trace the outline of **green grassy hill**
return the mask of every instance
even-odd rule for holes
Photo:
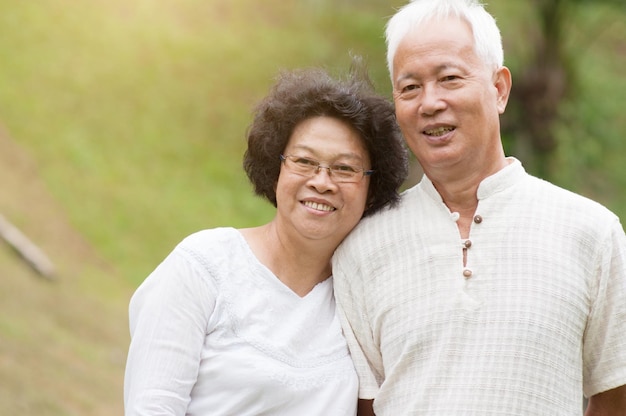
[[[128,339],[126,308],[132,291],[181,238],[195,230],[223,225],[246,226],[268,220],[274,211],[268,204],[253,196],[241,167],[244,136],[254,104],[265,92],[279,69],[320,64],[334,70],[345,69],[349,62],[348,50],[371,57],[374,75],[386,86],[380,32],[391,7],[360,6],[326,1],[296,3],[279,1],[211,1],[181,0],[173,2],[110,0],[84,3],[65,0],[18,2],[0,0],[0,122],[4,127],[0,141],[0,213],[16,225],[46,252],[58,268],[58,279],[52,283],[37,277],[4,242],[0,249],[0,414],[75,415],[121,415],[123,370]]]
[[[126,304],[132,288],[94,249],[70,223],[64,207],[48,192],[35,162],[5,132],[0,130],[0,212],[42,249],[53,262],[56,270],[55,280],[44,280],[6,244],[0,244],[0,414],[47,415],[105,415],[122,414],[121,397],[122,378],[127,343]]]
[[[324,65],[332,69],[345,69],[349,62],[348,49],[370,56],[377,79],[387,86],[380,37],[388,6],[373,11],[367,8],[331,7],[332,1],[300,2],[205,1],[185,0],[174,2],[126,1],[120,0],[79,3],[67,0],[50,0],[18,5],[7,0],[0,2],[0,91],[0,116],[11,133],[35,159],[46,183],[68,211],[73,224],[135,283],[187,232],[220,224],[246,225],[265,221],[272,210],[251,195],[241,165],[245,132],[253,105],[265,92],[279,69],[310,65]]]
[[[253,196],[241,167],[245,132],[254,103],[265,94],[278,69],[316,65],[344,71],[349,63],[348,50],[368,57],[372,76],[380,91],[389,94],[382,35],[385,20],[402,1],[351,0],[253,1],[180,0],[167,2],[114,0],[83,2],[64,0],[15,1],[0,0],[0,177],[0,212],[43,248],[58,268],[58,280],[50,282],[37,277],[3,242],[0,246],[0,414],[73,415],[110,415],[122,413],[122,379],[128,336],[126,311],[129,295],[175,244],[192,231],[223,225],[248,226],[270,219],[273,207]],[[625,179],[623,134],[626,128],[618,110],[626,106],[626,84],[621,73],[626,53],[626,27],[620,23],[597,35],[592,52],[583,54],[584,100],[572,106],[597,137],[563,129],[564,147],[558,156],[560,184],[594,197],[626,217]],[[527,22],[518,22],[519,10],[504,0],[492,1],[492,9],[502,22],[505,39],[515,38]],[[580,29],[595,22],[581,18]]]

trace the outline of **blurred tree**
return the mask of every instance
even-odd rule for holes
[[[560,111],[561,103],[566,99],[574,99],[577,90],[576,69],[576,56],[585,49],[585,45],[567,45],[576,21],[576,11],[585,4],[624,7],[624,0],[533,0],[531,6],[535,15],[531,29],[527,36],[530,49],[527,61],[523,63],[516,73],[511,94],[509,108],[503,117],[503,130],[513,153],[523,159],[531,172],[541,177],[550,178],[550,160],[559,144],[554,131],[555,124],[568,116]],[[606,13],[601,22],[595,22],[600,31],[611,23],[603,20],[612,17]],[[585,38],[590,43],[598,33],[592,33]]]

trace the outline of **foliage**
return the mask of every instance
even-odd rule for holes
[[[273,213],[270,205],[252,196],[241,166],[245,132],[254,103],[264,94],[278,70],[295,66],[323,65],[340,71],[349,64],[348,50],[367,55],[373,52],[383,54],[379,40],[384,20],[378,14],[331,7],[330,3],[253,2],[245,1],[228,2],[187,0],[175,2],[125,1],[121,0],[77,3],[66,0],[49,0],[18,5],[4,1],[0,15],[0,52],[3,63],[0,74],[0,113],[12,135],[35,154],[47,183],[68,210],[75,225],[131,280],[137,282],[185,235],[198,229],[223,225],[249,226],[268,220]],[[373,72],[385,74],[382,61]]]
[[[625,24],[626,9],[622,2],[607,1],[561,0],[557,2],[535,0],[548,9],[557,5],[561,8],[544,18],[561,19],[557,26],[540,25],[536,14],[543,9],[527,3],[516,3],[511,5],[512,14],[494,13],[507,19],[501,26],[505,43],[505,54],[513,75],[514,93],[504,118],[505,128],[505,144],[508,152],[520,158],[530,172],[602,202],[623,218],[626,213],[626,199],[622,192],[625,174],[623,163],[617,161],[626,153],[626,145],[622,139],[626,126],[618,112],[626,103],[624,92],[624,79],[619,72],[626,59]],[[519,92],[520,88],[535,96],[523,103]],[[552,36],[552,40],[546,40],[545,36]],[[539,138],[542,143],[532,143]],[[518,121],[510,125],[512,118]]]

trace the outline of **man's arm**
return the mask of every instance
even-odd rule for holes
[[[375,414],[373,410],[373,399],[359,399],[358,402],[358,407],[357,416],[375,416]]]
[[[624,385],[604,392],[596,394],[589,398],[589,401],[585,416],[626,416],[626,385]]]

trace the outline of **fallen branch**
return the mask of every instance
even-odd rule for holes
[[[52,263],[45,254],[20,231],[0,214],[0,236],[39,274],[44,277],[51,279],[55,278],[55,269]]]

